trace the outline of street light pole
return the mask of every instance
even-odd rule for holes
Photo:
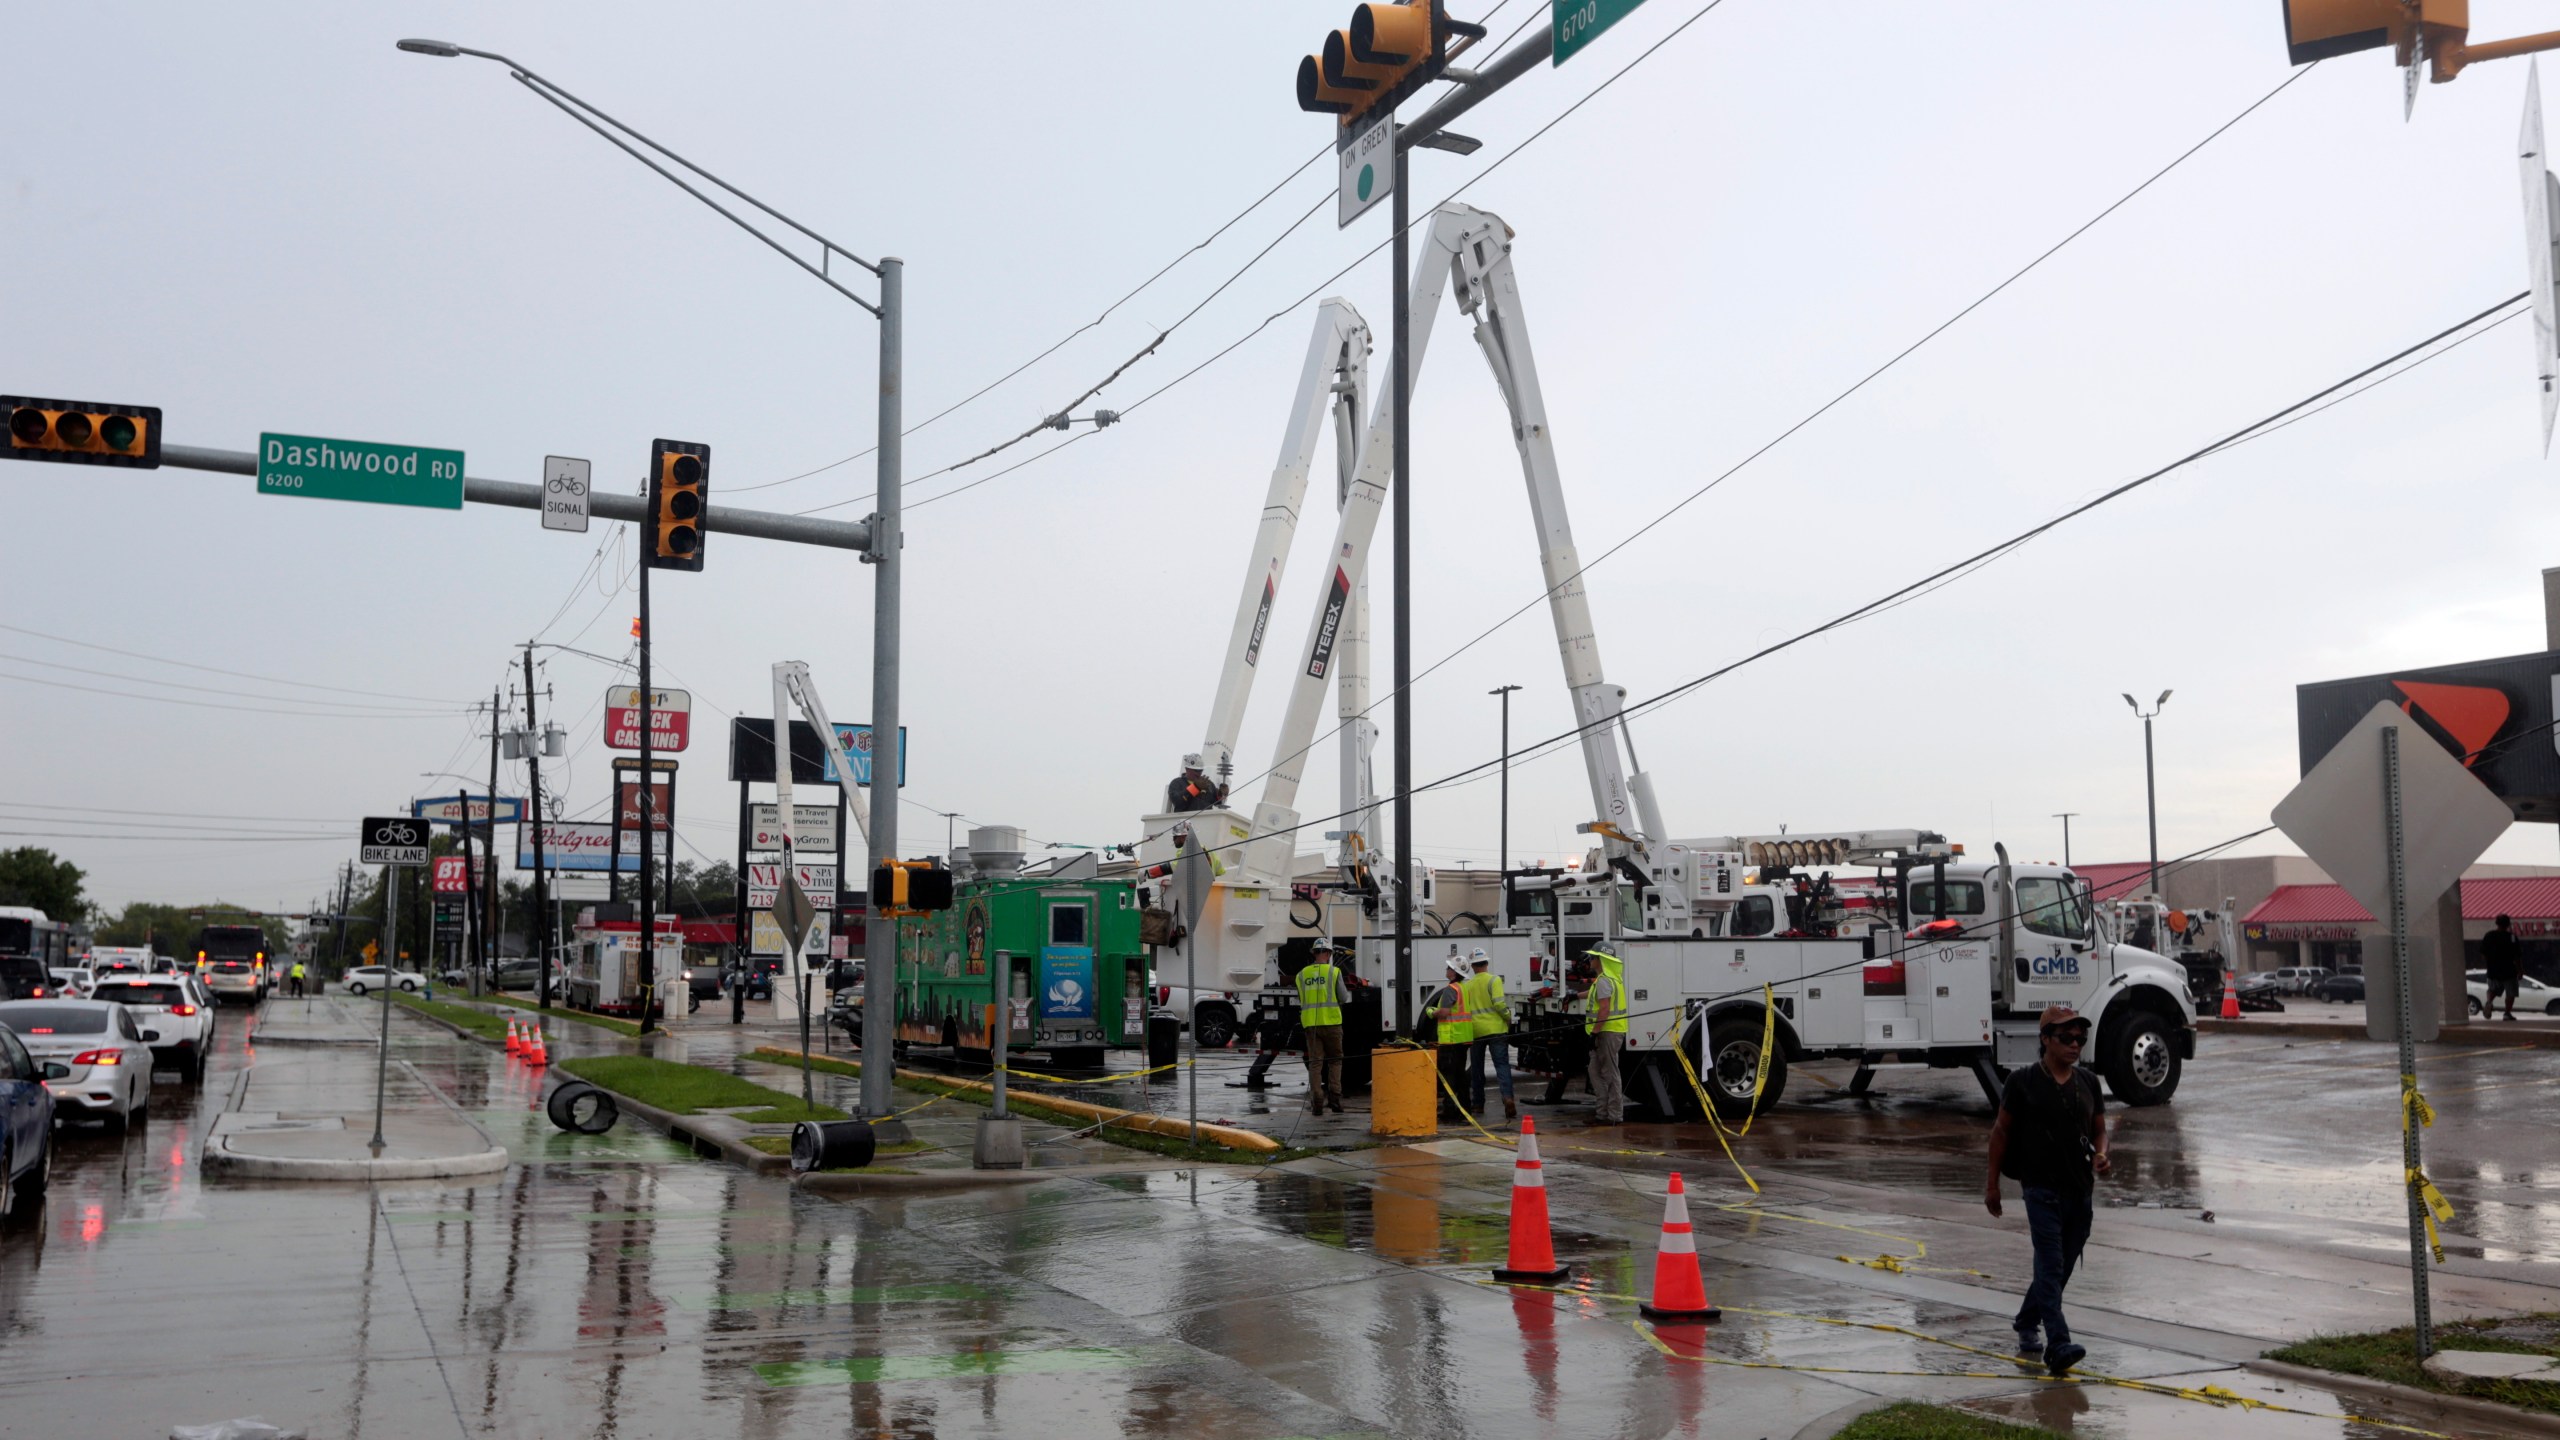
[[[1516,684],[1505,684],[1487,693],[1499,698],[1501,707],[1501,752],[1498,868],[1501,878],[1498,884],[1498,893],[1505,897],[1501,907],[1507,912],[1508,876],[1508,774],[1510,754],[1509,739],[1509,695],[1523,687]],[[1497,929],[1507,924],[1507,914],[1497,916]]]
[[[799,266],[879,320],[876,504],[861,559],[875,566],[870,861],[875,872],[896,855],[900,673],[900,605],[902,533],[903,260],[893,256],[870,262],[506,56],[435,40],[404,39],[396,43],[402,51],[446,58],[469,55],[507,65],[512,78]],[[894,926],[867,920],[862,1112],[875,1120],[892,1114],[894,991]],[[821,254],[814,264],[643,151],[643,147],[814,242]],[[829,262],[840,256],[879,279],[879,303],[867,301],[833,278]],[[774,716],[777,765],[791,764],[788,716]]]
[[[2146,801],[2149,823],[2149,860],[2150,894],[2159,899],[2161,891],[2159,853],[2157,833],[2156,783],[2152,729],[2152,722],[2174,692],[2164,689],[2147,713],[2129,692],[2122,696],[2143,722],[2146,778]]]
[[[2070,820],[2082,812],[2056,812],[2054,818],[2062,820],[2064,868],[2071,867]]]

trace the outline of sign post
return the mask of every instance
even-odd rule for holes
[[[388,941],[388,967],[395,975],[398,967],[398,924],[399,872],[402,867],[427,865],[430,828],[426,821],[408,816],[368,817],[360,823],[360,864],[384,866],[385,935]],[[377,1065],[377,1091],[373,1132],[368,1146],[378,1160],[386,1144],[381,1125],[387,1084],[387,1062],[393,980],[387,975],[382,984],[382,1016]]]
[[[2434,1227],[2454,1214],[2422,1169],[2420,1130],[2433,1118],[2417,1087],[2414,1046],[2436,1038],[2443,992],[2442,970],[2460,957],[2439,956],[2422,986],[2415,981],[2408,915],[2412,897],[2434,898],[2459,885],[2461,873],[2513,822],[2509,808],[2400,708],[2384,700],[2347,731],[2272,813],[2274,823],[2358,901],[2389,924],[2388,977],[2368,988],[2370,1032],[2397,1041],[2405,1190],[2408,1211],[2415,1344],[2421,1360],[2433,1351],[2427,1260],[2432,1249],[2441,1258]],[[2376,774],[2380,779],[2380,814],[2374,812]]]

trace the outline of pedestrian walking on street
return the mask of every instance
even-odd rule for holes
[[[1334,946],[1320,942],[1313,948],[1311,961],[1299,971],[1296,981],[1305,1060],[1309,1076],[1309,1114],[1342,1113],[1343,1036],[1342,1007],[1350,998],[1341,970],[1334,964]]]
[[[2043,1355],[2049,1372],[2059,1378],[2085,1357],[2085,1347],[2072,1342],[2061,1299],[2091,1232],[2095,1178],[2111,1172],[2103,1099],[2095,1076],[2078,1067],[2090,1030],[2090,1021],[2066,1004],[2047,1005],[2040,1018],[2038,1063],[2010,1075],[1990,1139],[1984,1201],[1991,1216],[2002,1216],[2001,1178],[2017,1180],[2025,1200],[2033,1248],[2033,1278],[2013,1323],[2021,1356]]]
[[[1506,1119],[1518,1118],[1508,1041],[1509,1025],[1506,994],[1500,977],[1489,970],[1489,956],[1483,947],[1473,949],[1470,959],[1472,972],[1460,987],[1469,1013],[1472,1032],[1467,1065],[1467,1091],[1471,1108],[1479,1115],[1484,1114],[1487,1100],[1486,1061],[1490,1054]]]
[[[303,998],[305,993],[305,971],[303,962],[297,961],[290,967],[289,975],[290,993],[292,998]]]
[[[2505,1007],[2504,1020],[2515,1021],[2514,1005],[2520,989],[2521,969],[2521,947],[2512,930],[2511,916],[2503,914],[2496,917],[2495,927],[2482,938],[2481,953],[2488,981],[2482,1012],[2484,1018],[2497,1009],[2503,994]]]
[[[1589,979],[1585,997],[1585,1027],[1591,1041],[1589,1083],[1595,1098],[1595,1124],[1611,1126],[1623,1123],[1624,1098],[1621,1056],[1627,1032],[1627,993],[1623,980],[1623,962],[1611,952],[1596,948],[1586,953],[1583,960]]]

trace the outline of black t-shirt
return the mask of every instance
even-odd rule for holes
[[[2023,1185],[2082,1192],[2094,1189],[2091,1131],[2105,1105],[2096,1078],[2084,1069],[2074,1069],[2068,1082],[2058,1085],[2040,1063],[2013,1071],[2006,1084],[2000,1109],[2009,1117],[2010,1128],[2001,1173]]]
[[[2520,962],[2520,948],[2513,932],[2492,929],[2481,940],[2481,953],[2485,968],[2494,974],[2516,970]]]

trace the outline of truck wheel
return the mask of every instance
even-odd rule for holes
[[[2101,1067],[2111,1091],[2121,1103],[2134,1106],[2163,1104],[2175,1093],[2182,1075],[2182,1063],[2162,1018],[2148,1012],[2134,1012],[2112,1039]]]
[[[1200,1048],[1221,1049],[1231,1044],[1237,1033],[1236,1017],[1232,1009],[1223,1003],[1202,1004],[1195,1013],[1195,1038]]]
[[[1747,1119],[1754,1113],[1752,1092],[1760,1061],[1763,1024],[1759,1019],[1736,1013],[1712,1022],[1707,1031],[1706,1053],[1698,1067],[1702,1083],[1721,1118],[1731,1123]],[[1770,1055],[1767,1083],[1758,1098],[1759,1111],[1774,1105],[1784,1091],[1788,1063],[1781,1048]]]

